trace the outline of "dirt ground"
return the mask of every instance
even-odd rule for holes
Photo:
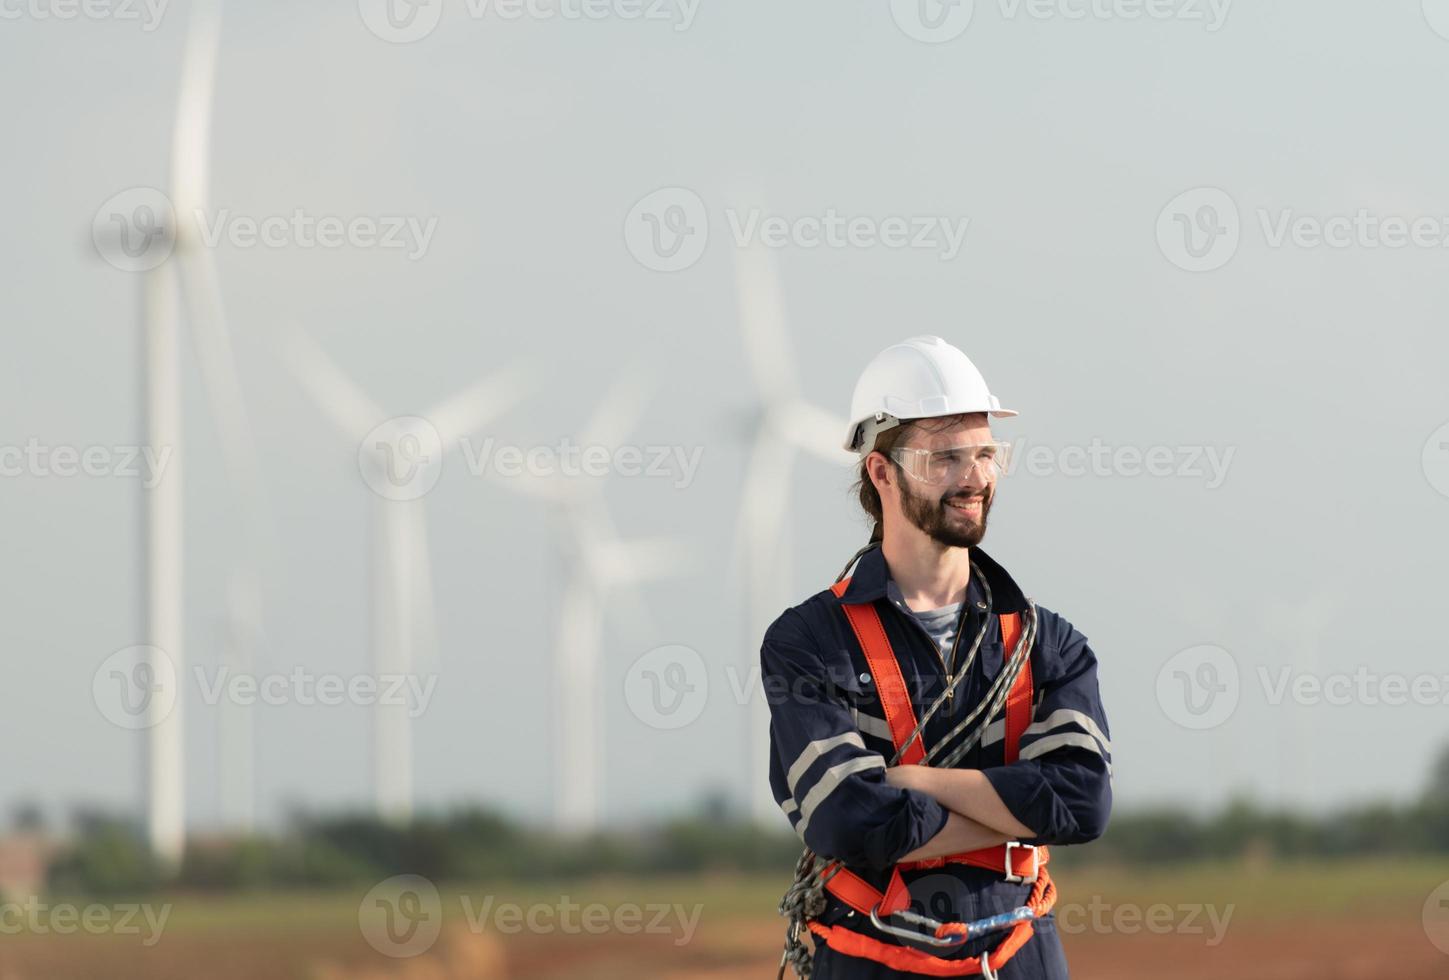
[[[651,977],[666,980],[728,980],[774,976],[782,932],[778,920],[733,923],[727,931],[702,926],[692,942],[678,946],[670,936],[538,936],[498,938],[459,931],[445,934],[426,955],[389,962],[346,937],[321,934],[172,936],[152,949],[122,948],[105,937],[7,937],[0,949],[0,980],[65,980],[104,977],[114,980],[250,980],[297,977],[312,980],[620,980]],[[1257,980],[1367,980],[1391,973],[1397,980],[1427,980],[1449,976],[1449,958],[1429,943],[1419,922],[1389,920],[1370,923],[1301,923],[1266,929],[1232,928],[1217,946],[1208,947],[1201,936],[1139,934],[1131,936],[1070,935],[1064,938],[1074,978],[1109,980],[1218,980],[1225,977]]]
[[[214,897],[174,896],[176,916],[150,947],[133,935],[17,931],[0,916],[0,980],[548,980],[727,980],[776,976],[784,922],[773,914],[778,878],[705,877],[576,883],[563,892],[579,903],[693,903],[705,911],[686,935],[679,930],[503,931],[444,914],[439,937],[419,955],[395,959],[376,953],[359,930],[359,896],[348,892]],[[1390,975],[1396,980],[1449,978],[1449,957],[1431,942],[1422,914],[1432,891],[1449,885],[1449,865],[1414,861],[1405,864],[1257,869],[1225,867],[1160,872],[1074,873],[1058,877],[1065,897],[1056,914],[1074,978],[1081,980],[1366,980]],[[1110,909],[1146,910],[1184,901],[1235,913],[1219,928],[1187,929],[1182,919],[1166,930],[1103,925],[1083,913],[1097,902]],[[560,885],[493,886],[489,894],[545,907],[561,898]],[[445,894],[444,907],[457,902],[473,889]],[[1449,945],[1448,916],[1438,938]]]

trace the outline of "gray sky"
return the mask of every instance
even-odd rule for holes
[[[1443,601],[1449,496],[1449,398],[1445,395],[1449,139],[1433,108],[1449,73],[1449,19],[1438,2],[1162,2],[1134,20],[1132,0],[1040,6],[980,0],[960,36],[924,43],[910,4],[709,3],[629,20],[612,0],[601,20],[471,13],[451,0],[426,38],[394,45],[370,32],[355,2],[320,7],[259,0],[226,10],[217,87],[212,201],[223,222],[293,215],[437,220],[423,250],[220,243],[215,251],[268,497],[262,671],[366,671],[366,488],[355,454],[279,363],[277,336],[300,325],[389,412],[414,415],[518,356],[546,365],[548,379],[482,437],[525,447],[573,438],[617,371],[639,354],[661,370],[659,389],[630,442],[702,450],[693,481],[616,477],[606,484],[610,513],[624,534],[686,537],[693,566],[643,590],[652,623],[610,616],[604,653],[608,815],[613,819],[678,809],[712,786],[746,798],[746,711],[730,694],[731,674],[755,664],[728,569],[754,391],[736,321],[732,217],[857,218],[882,235],[889,219],[966,229],[958,249],[790,240],[775,248],[803,395],[842,416],[858,369],[891,340],[937,332],[966,349],[1019,418],[996,426],[1046,461],[1003,482],[986,545],[1035,598],[1086,632],[1100,659],[1121,805],[1173,800],[1210,808],[1236,791],[1304,806],[1414,793],[1448,728],[1449,670],[1433,615]],[[0,158],[11,232],[0,239],[8,349],[0,392],[0,446],[126,446],[138,441],[137,276],[103,262],[89,240],[96,209],[126,188],[164,185],[187,5],[175,0],[153,31],[121,18],[43,19],[29,0],[0,24],[7,150]],[[140,738],[107,722],[91,696],[92,675],[111,652],[141,642],[137,577],[139,481],[123,476],[61,477],[25,470],[0,477],[6,683],[0,733],[11,748],[0,802],[135,804]],[[454,451],[427,503],[440,623],[439,687],[416,729],[417,796],[423,805],[475,799],[541,817],[550,805],[550,667],[560,568],[545,509],[473,475]],[[326,808],[367,799],[367,709],[292,705],[256,708],[258,809],[271,819],[290,801]],[[186,351],[187,656],[214,665],[239,521],[190,347]],[[805,458],[793,477],[790,604],[825,586],[864,535],[841,468]],[[709,669],[709,697],[693,724],[660,732],[632,713],[623,693],[631,663],[662,643],[692,647]],[[688,268],[657,272],[631,252],[626,220],[637,202],[661,188],[687,188],[703,205],[708,243]],[[1212,728],[1193,731],[1163,693],[1201,668],[1203,645],[1225,650],[1241,679],[1234,712]],[[223,817],[214,707],[188,704],[190,819],[202,826]],[[1064,472],[1092,445],[1162,451],[1172,474]],[[1279,691],[1284,669],[1324,682],[1365,672],[1342,705]],[[1182,231],[1237,229],[1194,259]],[[1396,706],[1393,676],[1419,688]],[[1396,218],[1418,239],[1394,248]]]

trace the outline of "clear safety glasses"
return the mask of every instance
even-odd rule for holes
[[[1011,444],[1003,442],[964,445],[942,450],[899,448],[891,450],[890,456],[907,474],[924,483],[934,486],[956,485],[966,479],[975,467],[980,466],[988,479],[1005,473],[1009,468]]]

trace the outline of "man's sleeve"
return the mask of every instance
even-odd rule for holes
[[[983,771],[1013,816],[1038,834],[1023,841],[1034,844],[1075,844],[1094,840],[1104,832],[1112,805],[1111,750],[1107,720],[1101,702],[1097,677],[1097,659],[1084,636],[1058,615],[1042,609],[1039,636],[1047,678],[1040,686],[1040,696],[1031,723],[1021,739],[1018,762]]]
[[[771,710],[771,746],[770,777],[774,797],[805,844],[815,852],[861,868],[885,868],[934,837],[947,821],[947,810],[925,794],[888,785],[885,779],[887,760],[865,748],[838,677],[832,682],[800,615],[792,610],[781,616],[766,633],[761,653],[762,685]]]

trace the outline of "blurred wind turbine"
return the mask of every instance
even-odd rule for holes
[[[559,607],[555,657],[555,825],[563,833],[586,834],[598,828],[604,760],[604,720],[600,711],[600,681],[605,600],[621,598],[628,616],[635,625],[646,625],[652,620],[636,586],[664,577],[686,565],[683,545],[673,538],[655,537],[621,540],[605,507],[601,478],[563,475],[556,471],[548,476],[531,475],[507,484],[508,488],[543,500],[551,507],[559,536],[560,556],[566,568]],[[617,375],[580,437],[581,447],[618,447],[641,418],[651,392],[644,370],[637,364]]]
[[[189,19],[174,126],[171,163],[172,203],[178,220],[170,230],[176,252],[143,275],[141,316],[143,340],[143,424],[148,445],[171,453],[170,466],[143,500],[144,570],[143,629],[148,642],[168,655],[179,683],[185,672],[182,568],[184,524],[183,519],[181,381],[178,299],[183,281],[205,384],[233,478],[243,490],[245,511],[255,519],[259,494],[253,455],[249,456],[250,438],[221,313],[213,259],[200,242],[194,222],[206,199],[209,136],[220,23],[220,0],[196,0]],[[179,865],[185,842],[184,700],[179,689],[167,714],[167,699],[148,698],[149,718],[143,780],[147,837],[154,854],[169,868]]]
[[[202,238],[200,222],[210,206],[211,161],[210,140],[220,34],[221,0],[195,0],[191,12],[182,73],[173,149],[171,199],[177,218],[175,252],[185,309],[210,411],[217,430],[229,483],[239,497],[240,541],[229,578],[225,618],[224,659],[241,670],[250,670],[262,632],[261,593],[261,553],[270,539],[258,456],[246,409],[223,302],[214,251]],[[236,796],[233,816],[243,830],[251,830],[255,804],[251,780],[253,752],[251,720],[238,706],[223,706],[220,724],[227,729],[220,738],[227,754],[226,784]]]
[[[307,334],[295,331],[285,337],[285,356],[288,367],[330,420],[350,440],[359,445],[359,459],[370,493],[370,592],[372,664],[376,676],[411,676],[420,657],[436,663],[437,626],[423,499],[425,492],[408,491],[406,485],[417,473],[398,481],[397,462],[441,467],[442,458],[466,434],[485,425],[522,398],[532,373],[519,365],[507,367],[435,407],[424,418],[388,417]],[[383,819],[405,821],[412,816],[413,797],[410,705],[379,703],[374,709],[372,779],[376,810]],[[390,486],[401,492],[386,495]]]
[[[792,578],[789,513],[792,468],[799,451],[842,466],[854,457],[840,448],[847,422],[805,400],[789,339],[783,299],[772,257],[763,246],[737,249],[736,287],[742,337],[760,405],[752,431],[735,539],[739,581],[746,596],[747,651],[752,651],[745,676],[756,677],[757,653],[764,632],[790,601]],[[761,825],[778,826],[781,814],[769,787],[769,706],[760,690],[754,690],[750,717],[751,813]]]

